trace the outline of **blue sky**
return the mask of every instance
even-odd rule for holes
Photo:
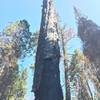
[[[0,30],[1,32],[3,28],[11,22],[22,19],[26,19],[29,23],[31,25],[30,27],[31,31],[35,31],[39,29],[40,25],[41,17],[41,10],[42,0],[0,0]],[[86,15],[95,22],[99,25],[100,25],[100,0],[55,0],[55,4],[60,17],[61,21],[69,26],[74,27],[76,31],[76,22],[74,16],[73,6],[75,6],[79,8],[82,12],[82,13]],[[72,48],[71,51],[78,47],[80,48],[81,46],[79,39],[74,39],[69,43],[71,48]],[[28,63],[32,63],[33,58],[29,58],[31,59],[30,62],[27,59],[23,64],[22,62],[22,66],[26,66],[30,64]],[[31,100],[31,94],[27,94],[27,100]],[[28,85],[31,87],[31,86],[29,83]],[[30,76],[29,78],[31,78]]]
[[[4,28],[7,24],[7,23],[20,19],[27,19],[28,21],[31,25],[31,30],[35,30],[39,28],[41,17],[41,10],[42,0],[0,0],[0,29],[1,31],[3,27]],[[56,7],[59,14],[61,18],[62,22],[75,27],[75,21],[73,11],[73,5],[74,5],[81,9],[81,11],[92,19],[98,24],[100,24],[100,19],[99,21],[100,15],[100,7],[99,9],[100,0],[55,0],[56,4]]]

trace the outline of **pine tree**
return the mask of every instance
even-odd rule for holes
[[[85,58],[83,54],[78,50],[77,49],[74,53],[74,55],[73,55],[71,63],[70,68],[71,81],[75,83],[74,84],[72,87],[75,87],[76,89],[75,93],[77,93],[76,96],[77,99],[80,100],[92,100],[93,97],[92,96],[91,90],[89,86],[88,81],[89,80],[88,77],[88,72],[85,70],[87,70],[87,66],[84,65],[85,61],[84,63],[84,58]]]
[[[23,86],[26,86],[26,78],[24,80],[24,76],[27,77],[24,75],[22,78],[21,74],[22,76],[25,71],[21,72],[19,72],[19,67],[17,63],[20,58],[22,58],[23,59],[26,55],[31,53],[31,50],[33,50],[34,46],[36,43],[34,41],[35,38],[34,37],[35,35],[30,32],[29,29],[29,25],[27,21],[25,20],[19,20],[21,21],[17,21],[13,23],[12,23],[6,27],[0,35],[0,100],[9,100],[9,98],[13,98],[15,100],[20,97],[16,95],[20,95],[21,98],[24,98],[25,94],[25,88],[24,90]]]

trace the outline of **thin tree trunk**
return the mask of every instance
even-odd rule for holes
[[[65,85],[66,91],[66,95],[65,99],[67,100],[71,100],[70,93],[70,81],[68,84],[68,68],[67,59],[67,55],[66,50],[67,52],[66,47],[64,42],[64,38],[63,33],[61,33],[62,47],[64,60],[63,63],[64,61],[65,74]]]

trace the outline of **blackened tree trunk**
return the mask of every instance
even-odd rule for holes
[[[89,79],[90,77],[89,81],[91,79],[95,86],[96,91],[97,91],[96,95],[98,95],[100,92],[100,26],[99,26],[96,24],[91,20],[84,16],[75,8],[74,7],[76,17],[78,24],[78,34],[83,43],[83,52],[85,56],[89,59],[90,63],[86,64],[90,66],[86,69],[89,70],[88,73]]]
[[[38,46],[36,56],[35,71],[34,76],[33,89],[32,87],[34,94],[35,92],[35,100],[63,100],[63,96],[61,87],[60,82],[60,76],[59,65],[60,55],[60,51],[58,43],[58,39],[57,26],[57,22],[56,13],[54,8],[53,1],[51,0],[43,0],[43,4],[42,15],[41,25],[39,37]]]
[[[76,17],[78,24],[78,34],[83,43],[83,52],[86,57],[93,63],[95,64],[95,68],[92,70],[95,70],[97,77],[100,83],[100,26],[99,26],[96,24],[91,20],[84,16],[75,8],[74,7]]]

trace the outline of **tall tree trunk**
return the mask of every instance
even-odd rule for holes
[[[84,16],[75,8],[74,7],[76,17],[78,24],[78,34],[83,43],[83,52],[84,54],[89,60],[92,65],[90,65],[89,69],[88,67],[89,71],[89,77],[93,82],[95,86],[97,93],[100,93],[100,28],[99,28],[100,26],[99,26],[91,20]]]
[[[60,55],[60,51],[58,43],[58,35],[56,27],[57,25],[57,20],[55,11],[54,7],[53,2],[52,0],[43,0],[43,4],[42,15],[41,25],[39,37],[38,46],[36,56],[35,71],[34,76],[33,91],[35,94],[35,100],[63,100],[63,96],[61,87],[60,82],[60,76],[59,65]]]
[[[67,52],[66,47],[66,45],[64,41],[64,36],[62,32],[63,32],[62,30],[61,35],[62,45],[63,55],[64,61],[62,62],[64,62],[65,76],[65,85],[66,91],[66,95],[65,99],[67,100],[71,100],[70,93],[70,83],[68,77],[68,68],[67,59],[67,55],[66,50]]]

